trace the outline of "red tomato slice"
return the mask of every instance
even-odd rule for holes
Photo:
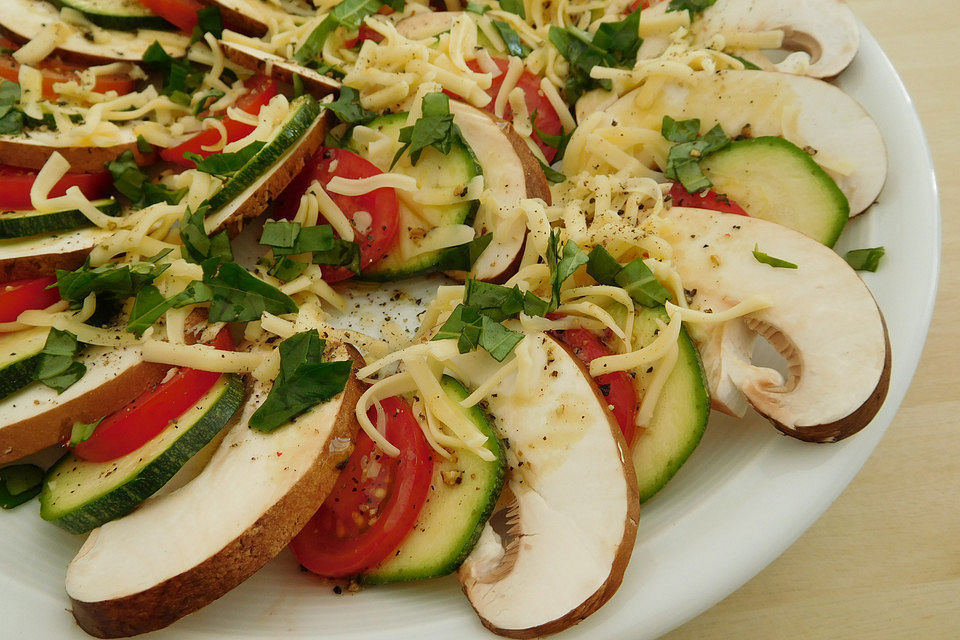
[[[43,77],[42,89],[43,97],[53,99],[58,95],[53,88],[53,84],[79,79],[79,73],[84,67],[75,66],[63,62],[55,57],[49,57],[38,65]],[[132,92],[135,87],[135,80],[127,76],[116,74],[109,74],[98,77],[93,90],[103,93],[110,91],[115,91],[121,95]],[[0,57],[0,78],[14,82],[18,82],[20,64],[8,53],[2,53]],[[0,47],[15,50],[19,48],[18,44],[0,35]]]
[[[357,36],[343,42],[343,48],[350,49],[367,40],[371,40],[378,43],[384,39],[383,35],[367,26],[363,24],[359,27]]]
[[[397,244],[399,235],[399,205],[395,189],[381,188],[359,196],[346,196],[333,193],[328,194],[352,223],[357,213],[362,211],[368,213],[371,219],[368,228],[361,230],[354,223],[355,241],[359,244],[362,270],[384,257]],[[352,179],[372,177],[382,173],[376,166],[355,153],[341,149],[323,147],[307,162],[306,169],[295,178],[277,200],[277,218],[293,219],[299,209],[301,197],[316,179],[325,188],[334,175]],[[323,278],[328,282],[336,282],[352,277],[353,273],[342,267],[322,266]]]
[[[30,191],[38,175],[38,171],[5,165],[0,165],[0,210],[29,210],[33,208],[30,196]],[[67,174],[56,184],[51,192],[49,197],[56,197],[64,195],[69,187],[78,186],[83,194],[89,199],[93,200],[106,197],[110,192],[113,182],[111,173],[105,172]]]
[[[139,0],[142,5],[187,33],[191,33],[198,24],[197,12],[205,6],[196,0]]]
[[[325,577],[344,577],[354,575],[372,567],[396,549],[413,528],[429,491],[433,473],[433,453],[407,403],[398,397],[391,397],[380,402],[387,416],[385,437],[401,450],[400,457],[392,458],[383,454],[362,431],[359,436],[356,447],[334,488],[318,511],[291,543],[291,548],[300,563],[310,571]],[[372,422],[376,423],[376,410],[372,407],[368,413]]]
[[[562,135],[562,127],[559,117],[550,102],[542,93],[540,89],[540,77],[524,69],[516,85],[524,91],[527,110],[531,115],[536,110],[537,116],[534,123],[538,131],[546,135]],[[505,78],[505,74],[509,64],[507,60],[498,58],[493,58],[502,74],[492,79],[491,87],[486,92],[493,100],[484,108],[493,114],[495,101]],[[545,143],[534,133],[532,138],[550,163],[558,151]],[[468,61],[468,66],[475,71],[481,71],[479,64],[476,60]],[[503,118],[509,121],[512,117],[512,108],[507,104]]]
[[[632,444],[636,427],[637,391],[632,379],[628,373],[622,371],[597,376],[594,380],[607,400],[628,445]],[[597,358],[613,354],[612,350],[608,347],[593,333],[585,329],[570,329],[551,333],[571,348],[576,356],[586,364]]]
[[[181,368],[171,379],[148,391],[119,411],[105,418],[96,428],[90,438],[73,447],[74,453],[83,459],[93,462],[106,462],[131,453],[155,437],[167,427],[169,423],[193,407],[216,383],[222,374],[186,368]],[[216,348],[224,350],[233,350],[234,344],[229,329],[225,327],[219,333],[213,343]]]
[[[12,281],[0,285],[0,322],[14,322],[24,310],[43,309],[59,301],[61,296],[56,288],[50,289],[46,288],[56,282],[56,277],[46,277],[36,279]]]
[[[655,4],[659,4],[658,3],[663,0],[635,0],[628,8],[624,13],[631,13],[638,8],[646,9]]]
[[[197,154],[205,158],[216,152],[205,150],[201,147],[215,145],[220,139],[220,133],[214,129],[208,129],[197,134],[188,140],[174,147],[160,151],[161,158],[169,162],[173,162],[188,168],[192,168],[196,166],[194,162],[183,157],[188,152]],[[251,114],[258,114],[261,107],[267,104],[278,92],[276,83],[268,76],[256,75],[243,82],[249,91],[237,100],[235,106]],[[228,143],[244,138],[254,130],[254,126],[224,117],[222,122],[226,130]]]
[[[677,206],[707,209],[725,213],[733,213],[738,215],[749,216],[747,212],[734,202],[722,195],[711,190],[703,194],[691,194],[679,183],[674,183],[669,193],[673,205]]]

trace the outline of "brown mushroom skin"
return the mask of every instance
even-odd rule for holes
[[[307,131],[302,139],[296,143],[297,147],[281,166],[273,170],[268,179],[237,208],[230,217],[211,233],[226,229],[231,236],[237,235],[242,230],[246,220],[260,215],[303,169],[308,161],[322,144],[329,127],[329,115],[325,113],[319,117],[323,120]]]
[[[349,446],[344,450],[325,454],[320,450],[314,464],[286,494],[245,531],[217,553],[200,564],[149,589],[126,597],[98,602],[84,602],[71,598],[73,614],[79,626],[90,635],[101,638],[127,637],[163,628],[216,600],[251,576],[283,550],[308,521],[330,492],[353,448]],[[363,390],[355,372],[364,362],[354,347],[347,346],[350,357],[354,360],[354,373],[348,380],[341,406],[328,439],[345,438],[353,442],[359,427],[355,414],[355,406]]]
[[[829,423],[818,425],[788,427],[764,415],[776,428],[787,435],[805,442],[816,443],[834,443],[856,434],[870,423],[883,405],[889,388],[892,357],[888,330],[882,312],[880,312],[885,341],[885,353],[883,369],[876,388],[869,398],[855,411],[842,419]]]
[[[483,111],[496,125],[501,132],[505,135],[519,159],[523,168],[524,181],[526,189],[526,198],[540,198],[549,206],[552,202],[549,184],[538,160],[522,137],[516,132],[511,123],[488,112]],[[495,284],[501,284],[507,281],[518,270],[522,257],[525,244],[525,240],[520,246],[516,256],[502,272],[494,277],[484,279]],[[464,281],[469,277],[469,273],[462,271],[446,271],[445,274],[459,281]]]
[[[590,596],[574,609],[561,617],[541,625],[522,629],[509,629],[498,627],[487,620],[477,611],[483,625],[492,632],[505,637],[525,639],[539,637],[561,632],[577,624],[595,612],[610,600],[621,584],[635,545],[640,513],[639,493],[636,476],[634,472],[628,446],[604,396],[590,375],[586,365],[562,342],[547,334],[549,339],[561,348],[577,366],[585,378],[589,381],[598,403],[598,410],[605,416],[616,444],[626,483],[628,504],[622,539],[611,566],[607,580]],[[464,593],[470,598],[464,585]]]
[[[336,81],[321,75],[315,71],[280,58],[274,60],[272,56],[265,55],[260,57],[245,49],[228,42],[221,41],[221,47],[225,57],[235,63],[260,74],[267,75],[283,85],[292,88],[295,76],[299,76],[303,83],[305,91],[317,99],[338,91],[340,84]]]
[[[58,152],[70,163],[70,172],[102,172],[106,163],[113,161],[127,150],[131,151],[137,164],[142,167],[153,164],[156,158],[155,152],[145,154],[140,151],[136,142],[127,143],[105,147],[83,146],[57,147],[48,146],[20,139],[0,138],[0,163],[36,170],[40,171],[54,152]]]
[[[74,270],[84,264],[92,249],[91,247],[69,252],[22,256],[12,258],[0,259],[0,283],[20,280],[37,278],[54,275],[58,269],[69,270]]]
[[[69,439],[73,423],[78,422],[93,422],[122,408],[161,382],[171,367],[163,364],[143,362],[131,368],[97,388],[81,396],[38,415],[17,422],[0,429],[0,464],[8,463]]]

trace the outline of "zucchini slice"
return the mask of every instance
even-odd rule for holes
[[[477,428],[488,437],[485,447],[497,458],[492,461],[484,461],[470,451],[460,451],[454,460],[438,459],[429,493],[414,528],[392,555],[362,576],[364,582],[373,584],[415,580],[443,576],[456,571],[474,547],[497,502],[505,479],[506,455],[502,444],[487,416],[478,405],[464,411]],[[444,376],[440,385],[452,400],[459,402],[470,394],[455,378]]]
[[[739,205],[751,216],[774,222],[803,233],[826,245],[832,247],[839,237],[849,217],[850,207],[847,198],[831,177],[814,160],[807,152],[785,139],[773,136],[734,141],[726,148],[709,156],[701,162],[702,171],[713,183],[715,192],[724,194]]]
[[[0,240],[4,240],[38,235],[63,231],[67,231],[93,225],[90,221],[81,211],[74,209],[67,209],[50,212],[40,212],[32,210],[0,212]],[[113,198],[92,201],[92,204],[103,213],[113,216],[119,215],[120,209],[118,202]]]
[[[229,423],[241,405],[244,397],[244,388],[241,378],[231,375],[223,375],[209,392],[200,399],[196,405],[168,425],[161,433],[134,452],[112,461],[100,463],[88,462],[71,453],[66,454],[48,472],[40,495],[41,517],[75,534],[84,533],[128,513],[157,491]]]
[[[705,430],[710,410],[710,399],[705,376],[698,352],[685,330],[681,328],[678,359],[661,392],[649,424],[638,430],[633,443],[632,459],[637,476],[641,503],[648,500],[672,478],[698,445]],[[663,308],[638,308],[633,334],[641,346],[650,344],[656,339],[659,328],[657,320],[667,322],[669,318]],[[636,383],[641,398],[656,373],[656,369],[636,371]]]
[[[34,375],[49,332],[49,328],[40,327],[4,335],[0,333],[0,400],[34,382]]]
[[[321,144],[325,132],[324,119],[320,117],[320,105],[311,95],[304,95],[291,102],[289,115],[263,147],[226,181],[216,193],[205,202],[210,208],[205,224],[209,234],[228,225],[238,225],[243,219],[259,215],[272,199],[279,194],[300,171],[308,159]]]
[[[400,242],[393,252],[364,270],[360,277],[365,280],[382,281],[401,280],[434,270],[444,255],[445,249],[421,252],[419,248],[429,232],[436,228],[449,225],[469,225],[473,223],[479,204],[477,200],[466,200],[444,205],[421,205],[408,200],[400,203]],[[452,195],[464,190],[471,179],[482,173],[480,165],[472,151],[466,144],[459,140],[452,143],[449,153],[444,154],[431,147],[424,149],[416,165],[411,165],[409,155],[404,154],[392,170],[415,178],[420,191],[448,191]],[[400,147],[399,132],[406,124],[408,113],[396,113],[379,117],[365,126],[394,139],[396,149]],[[348,133],[343,142],[345,147],[377,165],[381,170],[389,171],[389,158],[385,167],[382,158],[372,156],[367,145],[358,140],[355,129]],[[412,210],[411,205],[416,205],[417,211]]]
[[[161,17],[153,13],[137,0],[51,0],[53,4],[61,8],[69,8],[78,11],[89,21],[103,28],[129,31],[140,29],[175,29],[175,27]]]

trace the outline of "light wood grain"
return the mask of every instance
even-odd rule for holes
[[[941,193],[943,225],[943,259],[939,294],[933,324],[917,375],[896,420],[861,473],[822,518],[772,565],[722,603],[668,635],[662,640],[773,640],[827,639],[831,640],[960,639],[960,362],[960,262],[960,56],[960,4],[955,0],[849,0],[850,5],[879,41],[899,71],[915,101],[932,147]]]

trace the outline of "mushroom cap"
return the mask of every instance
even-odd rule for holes
[[[727,341],[726,349],[706,353],[705,368],[708,376],[722,374],[728,380],[711,380],[711,389],[730,383],[744,394],[749,403],[784,433],[805,441],[830,442],[846,438],[866,426],[878,411],[886,395],[890,371],[890,346],[883,318],[869,289],[847,263],[830,249],[800,233],[767,221],[703,210],[674,207],[669,216],[658,222],[658,233],[673,247],[675,264],[686,289],[697,289],[690,306],[701,310],[722,311],[754,295],[764,296],[771,306],[740,318],[746,328],[766,338],[785,358],[790,370],[786,380],[775,370],[751,364],[750,341]],[[763,252],[798,265],[796,269],[776,268],[758,261],[752,253],[756,245]],[[711,360],[720,357],[720,366]]]
[[[859,49],[860,31],[854,14],[844,0],[805,0],[801,2],[786,0],[717,0],[715,4],[702,11],[696,22],[696,28],[701,39],[706,40],[718,33],[745,33],[778,30],[784,31],[783,49],[806,52],[810,57],[810,63],[802,75],[818,78],[831,78],[842,72],[851,62]],[[639,52],[640,58],[647,59],[661,55],[670,43],[670,36],[656,35],[645,39]],[[648,18],[665,15],[670,3],[662,2],[643,11],[643,15]],[[758,63],[766,58],[760,54]],[[768,60],[765,65],[773,67]]]
[[[781,136],[813,154],[813,158],[835,181],[849,201],[851,216],[860,213],[873,203],[883,187],[887,169],[885,145],[878,127],[869,115],[855,100],[833,85],[817,79],[765,71],[727,70],[714,73],[698,72],[683,81],[669,81],[651,102],[640,102],[642,87],[627,94],[605,111],[621,124],[635,123],[659,130],[663,116],[668,115],[678,120],[700,118],[702,133],[719,123],[728,135],[736,136],[748,126],[751,136]]]
[[[719,0],[701,15],[701,28],[705,36],[716,33],[745,31],[750,32],[780,29],[784,31],[783,49],[800,50],[810,54],[811,64],[804,75],[817,78],[828,78],[836,76],[848,66],[858,51],[860,40],[859,28],[853,12],[843,0],[807,0],[800,2],[793,0]]]
[[[584,619],[608,600],[619,586],[635,540],[639,507],[636,480],[620,430],[582,364],[555,340],[542,333],[528,334],[517,348],[530,357],[529,371],[522,366],[507,376],[488,396],[488,407],[500,436],[508,440],[508,491],[514,498],[507,520],[511,528],[506,542],[488,524],[477,546],[463,564],[458,575],[464,590],[484,625],[500,635],[524,638],[558,632]],[[472,366],[462,366],[475,386],[491,373],[475,354],[470,354]]]
[[[228,431],[209,463],[197,477],[175,492],[149,499],[134,512],[94,530],[67,569],[66,586],[78,624],[88,633],[101,637],[122,637],[159,629],[207,605],[247,579],[283,549],[320,506],[339,474],[338,466],[348,458],[358,428],[354,410],[361,391],[359,382],[352,375],[343,392],[269,434],[249,429],[248,420],[267,395],[270,386],[255,383],[239,419]],[[330,347],[330,360],[350,357],[360,365],[363,361],[352,347]]]

